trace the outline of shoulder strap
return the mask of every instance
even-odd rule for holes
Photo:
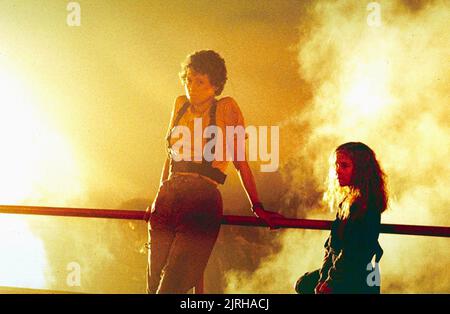
[[[216,99],[214,99],[211,105],[210,112],[209,111],[209,116],[210,120],[209,125],[216,125],[216,117],[217,103]]]
[[[177,126],[181,118],[184,114],[188,108],[190,104],[188,101],[186,101],[178,112],[175,118],[174,122],[173,127]],[[169,134],[168,132],[166,139],[167,145],[167,152],[170,159],[171,160],[172,160],[171,155],[171,144],[170,142],[171,138],[172,130],[169,130]]]
[[[214,99],[211,105],[211,107],[209,113],[209,126],[216,126],[216,117],[217,105],[217,101],[218,100]],[[212,154],[215,154],[216,142],[216,135],[217,134],[213,133],[211,138],[211,142],[212,140],[214,144],[211,150]],[[206,161],[203,157],[202,159],[202,163],[206,163],[212,166],[212,161]]]
[[[190,104],[189,101],[186,101],[178,112],[176,118],[175,118],[173,126],[177,126],[180,120],[184,114],[187,110]]]
[[[190,104],[189,101],[186,101],[178,112],[174,120],[173,127],[177,126],[180,120],[184,114],[187,110]],[[169,148],[170,146],[171,130],[170,130],[166,138]]]

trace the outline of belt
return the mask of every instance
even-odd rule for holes
[[[187,172],[172,172],[172,174],[168,177],[171,178],[188,177],[195,178],[199,178],[206,181],[207,183],[212,185],[215,187],[219,186],[217,185],[219,184],[215,181],[207,177],[201,175],[197,173]]]
[[[171,171],[177,173],[193,173],[198,174],[211,180],[215,181],[216,184],[223,184],[227,176],[219,170],[206,163],[197,163],[193,162],[183,161],[176,162],[172,160],[171,165]]]

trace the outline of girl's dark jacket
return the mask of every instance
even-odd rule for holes
[[[378,241],[381,217],[381,213],[378,211],[369,207],[364,214],[356,210],[356,204],[352,204],[349,217],[345,219],[340,219],[337,215],[335,221],[333,222],[330,235],[325,243],[325,255],[322,267],[320,270],[320,282],[325,282],[332,288],[334,293],[379,293],[379,277],[375,276],[372,268],[370,264],[374,255],[376,255],[375,263],[378,263],[383,253]]]

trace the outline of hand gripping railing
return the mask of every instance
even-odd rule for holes
[[[125,210],[103,209],[79,208],[27,206],[7,205],[0,205],[0,213],[13,214],[26,214],[35,215],[58,216],[76,217],[97,218],[123,219],[134,220],[144,220],[144,212],[140,210]],[[390,224],[381,224],[380,231],[382,233],[442,237],[450,237],[450,227],[438,226],[408,225]],[[275,218],[274,223],[280,228],[293,228],[323,230],[330,230],[332,221],[324,220],[301,219],[283,218]],[[268,227],[265,223],[257,217],[249,216],[223,215],[222,224],[227,225],[235,225],[261,227]],[[196,285],[195,293],[203,293],[203,279]]]

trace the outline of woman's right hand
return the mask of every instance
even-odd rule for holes
[[[152,203],[152,204],[147,207],[145,212],[144,215],[144,220],[147,222],[149,222],[151,215],[152,212],[154,212],[155,202],[154,200]]]
[[[167,179],[161,181],[156,194],[153,200],[152,204],[147,207],[144,215],[144,219],[147,223],[149,220],[151,215],[155,210],[155,206],[156,200],[158,197],[159,192],[161,189],[165,181],[167,181]]]

